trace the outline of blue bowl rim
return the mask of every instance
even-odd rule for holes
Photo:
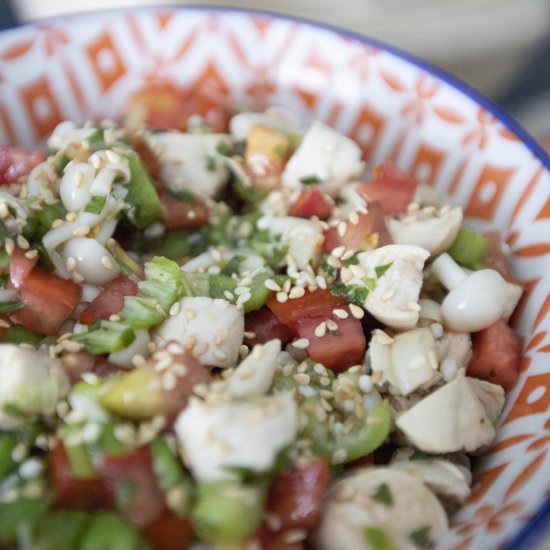
[[[38,23],[46,23],[65,19],[93,17],[101,13],[151,11],[165,10],[174,11],[222,12],[249,14],[295,22],[311,27],[337,34],[390,53],[395,56],[406,61],[435,76],[481,106],[503,123],[505,127],[512,131],[550,173],[550,156],[536,140],[505,110],[495,102],[459,78],[436,66],[384,41],[333,25],[308,19],[303,17],[254,8],[221,6],[210,4],[161,4],[155,5],[97,10],[90,10],[18,24],[12,27],[1,29],[0,34],[5,34],[23,27],[32,26]],[[538,510],[505,546],[505,550],[528,550],[541,541],[542,537],[550,531],[550,497],[546,499]]]

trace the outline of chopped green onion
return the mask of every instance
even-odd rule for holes
[[[14,301],[10,302],[0,302],[0,314],[11,314],[22,309],[25,305],[21,302],[17,301]]]
[[[477,270],[482,269],[486,267],[486,255],[489,248],[489,240],[481,234],[465,227],[461,227],[454,241],[447,252],[455,261],[461,265],[470,269]]]
[[[386,506],[392,506],[394,501],[393,496],[388,485],[385,483],[381,483],[376,492],[372,498],[378,502]]]
[[[310,176],[305,176],[300,178],[299,180],[302,184],[307,185],[317,184],[321,181],[319,177],[315,175],[308,175]]]
[[[425,548],[428,543],[429,543],[430,539],[430,526],[425,526],[409,534],[409,538],[417,547],[421,548]]]
[[[131,344],[135,338],[135,332],[127,325],[119,322],[101,321],[100,326],[97,330],[89,330],[72,336],[72,340],[83,344],[88,352],[94,355],[100,355],[106,353],[112,353],[123,350]]]
[[[9,327],[8,328],[1,341],[5,343],[20,344],[29,344],[35,347],[39,346],[43,338],[43,336],[24,327],[16,324]]]
[[[384,530],[380,528],[376,527],[366,527],[364,531],[365,539],[370,546],[372,550],[395,550],[395,547],[392,542],[390,538]]]
[[[99,215],[103,209],[107,199],[105,195],[96,196],[91,199],[86,206],[84,210],[86,212]]]
[[[147,544],[140,540],[138,528],[121,519],[115,514],[111,512],[102,512],[94,515],[80,542],[79,550],[109,550],[113,549],[136,550],[144,550],[150,548]]]
[[[390,262],[390,263],[383,265],[375,267],[375,269],[376,277],[379,278],[383,276],[386,272],[393,264],[393,262]]]

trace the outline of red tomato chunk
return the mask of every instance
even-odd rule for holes
[[[325,219],[329,217],[333,208],[328,198],[317,187],[310,187],[303,191],[302,191],[295,203],[289,208],[289,215],[298,217],[309,218],[316,216],[320,219]]]
[[[21,178],[28,175],[36,165],[45,160],[46,157],[43,151],[33,151],[0,144],[0,185],[15,183]]]
[[[153,523],[146,527],[144,533],[148,540],[152,543],[154,550],[184,550],[188,548],[192,540],[193,535],[191,521],[187,518],[181,518],[167,510],[163,515],[156,519]]]

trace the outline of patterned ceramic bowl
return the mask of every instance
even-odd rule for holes
[[[521,380],[509,395],[495,444],[479,463],[473,493],[468,505],[455,516],[453,530],[441,547],[458,549],[531,548],[550,518],[550,476],[550,368],[550,160],[530,138],[494,104],[439,71],[386,46],[364,38],[294,20],[241,11],[166,8],[90,15],[45,22],[0,34],[0,141],[28,146],[41,141],[62,120],[116,117],[136,90],[158,85],[192,89],[198,108],[205,109],[220,103],[246,103],[253,108],[279,104],[297,113],[303,122],[319,118],[353,137],[363,148],[367,161],[374,163],[390,158],[413,176],[430,183],[462,205],[469,220],[482,228],[501,229],[513,253],[513,269],[527,289],[513,323],[526,340]]]

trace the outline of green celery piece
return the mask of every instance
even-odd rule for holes
[[[188,256],[192,256],[192,248],[189,239],[190,230],[178,230],[176,231],[170,231],[166,233],[160,247],[160,254],[173,260],[187,257]]]
[[[217,481],[203,482],[197,486],[197,501],[192,514],[192,520],[195,531],[200,538],[212,542],[226,543],[243,541],[256,531],[263,519],[266,491],[264,483],[245,484],[235,478]]]
[[[79,479],[96,479],[98,475],[93,465],[91,458],[81,437],[83,427],[83,423],[72,423],[64,425],[61,431],[61,435],[68,458],[72,476]]]
[[[128,296],[125,299],[123,308],[119,314],[121,321],[133,329],[145,329],[160,323],[166,318],[167,314],[166,310],[162,309],[154,298],[143,296]]]
[[[489,240],[481,234],[465,227],[461,227],[454,241],[447,252],[455,261],[461,265],[470,269],[477,270],[482,269],[486,267],[486,255],[489,248]]]
[[[224,275],[218,274],[220,275],[210,275],[208,279],[209,283],[209,287],[208,294],[211,298],[217,298],[221,299],[228,300],[224,293],[226,292],[233,292],[236,287],[237,287],[238,281],[232,277]],[[230,302],[234,304],[234,299]]]
[[[259,273],[253,277],[250,287],[251,297],[248,301],[244,303],[243,308],[245,313],[259,309],[265,304],[271,291],[265,286],[265,281],[271,277],[271,275],[267,273]]]
[[[7,330],[4,336],[1,341],[5,343],[20,344],[26,343],[36,347],[41,343],[43,336],[26,328],[21,325],[11,325]]]
[[[110,550],[114,549],[135,550],[145,550],[151,547],[140,539],[138,528],[123,520],[114,513],[110,512],[101,512],[94,515],[80,542],[79,550]]]
[[[92,518],[91,514],[86,512],[74,510],[58,510],[47,515],[39,525],[37,529],[36,538],[39,543],[40,550],[79,550],[80,546],[80,541],[89,525]]]
[[[112,353],[123,350],[131,344],[135,338],[135,334],[131,327],[124,323],[113,321],[101,321],[100,326],[97,330],[89,330],[72,336],[72,340],[83,344],[88,352],[94,355],[100,355],[106,353]]]
[[[162,213],[160,201],[155,189],[147,172],[141,161],[137,155],[133,154],[128,157],[131,174],[130,182],[127,185],[128,192],[126,196],[125,200],[128,205],[127,217],[132,224],[139,229],[143,229],[154,221],[162,218]]]
[[[178,490],[182,492],[183,497],[177,506],[170,506],[170,501],[168,500],[167,504],[177,516],[184,517],[189,513],[193,496],[193,484],[190,477],[186,474],[179,460],[173,453],[164,437],[157,437],[151,444],[150,448],[153,461],[153,469],[156,475],[158,483],[161,489],[166,495],[173,490]]]
[[[308,418],[308,422],[304,431],[305,435],[313,440],[313,452],[317,455],[330,459],[337,450],[346,450],[346,462],[365,456],[373,451],[383,443],[390,432],[391,416],[389,402],[385,400],[367,414],[364,420],[355,424],[349,432],[343,430],[338,432],[328,431],[326,422],[319,421],[315,413],[318,406],[317,398],[309,398],[303,406]]]
[[[0,510],[0,543],[7,545],[15,545],[17,541],[18,531],[26,526],[31,532],[35,530],[36,526],[47,514],[50,503],[50,497],[47,495],[39,498],[34,498],[20,497],[15,501],[2,503]]]
[[[2,433],[0,436],[0,479],[4,479],[18,468],[19,464],[12,459],[12,452],[18,442],[17,437],[11,433]]]
[[[67,213],[67,212],[63,205],[60,200],[60,202],[53,204],[49,204],[42,202],[40,210],[36,210],[36,216],[41,225],[48,229],[52,227],[53,222],[57,219],[64,219]]]
[[[210,290],[210,275],[205,273],[187,272],[182,272],[182,277],[185,289],[185,295],[190,296],[209,296]]]

